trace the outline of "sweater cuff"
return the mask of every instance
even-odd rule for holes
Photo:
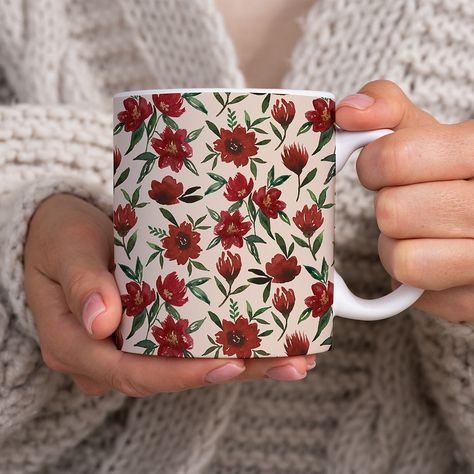
[[[33,316],[27,304],[24,286],[24,270],[23,261],[24,247],[30,219],[42,201],[55,194],[62,193],[70,193],[98,207],[112,219],[113,213],[113,201],[112,194],[104,189],[103,185],[86,181],[79,178],[65,175],[44,179],[39,182],[30,182],[17,189],[14,194],[9,196],[8,203],[8,212],[2,212],[0,247],[0,285],[15,316],[15,320],[21,331],[38,342],[38,335]]]

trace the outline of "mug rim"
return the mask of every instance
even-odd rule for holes
[[[335,96],[333,93],[325,91],[310,90],[292,89],[266,88],[175,88],[169,89],[163,88],[165,89],[149,89],[124,91],[114,94],[113,98],[127,97],[133,95],[147,95],[163,93],[213,92],[248,93],[259,93],[282,94],[325,97],[335,100]]]

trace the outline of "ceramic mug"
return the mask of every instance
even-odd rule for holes
[[[126,352],[173,357],[257,358],[319,353],[330,349],[334,315],[361,320],[377,320],[397,314],[420,298],[422,290],[403,285],[388,295],[374,300],[364,300],[352,294],[334,268],[334,235],[335,177],[353,151],[392,131],[348,132],[335,128],[335,97],[329,92],[261,89],[179,89],[121,92],[114,97],[114,238],[115,276],[122,299],[123,314],[121,324],[116,333],[117,347]]]

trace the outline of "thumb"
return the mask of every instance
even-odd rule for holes
[[[436,119],[428,113],[417,107],[407,96],[397,84],[387,80],[378,80],[367,83],[357,94],[348,96],[339,101],[336,106],[336,123],[344,130],[366,130],[384,128],[389,128],[395,130],[410,127],[430,125],[437,123]]]

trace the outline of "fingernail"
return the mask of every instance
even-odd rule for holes
[[[221,383],[229,380],[237,376],[245,370],[245,366],[231,362],[226,364],[211,371],[206,375],[206,381],[213,383]]]
[[[367,95],[357,93],[359,94],[355,94],[347,96],[338,102],[335,109],[345,106],[351,107],[360,110],[364,110],[366,109],[375,103],[375,99]]]
[[[92,335],[92,325],[95,319],[102,313],[107,309],[99,293],[92,293],[87,300],[83,308],[82,317],[85,326],[88,332]]]
[[[306,372],[302,374],[296,370],[294,366],[288,364],[283,366],[274,367],[270,369],[266,372],[266,376],[273,379],[285,381],[298,380],[302,379],[306,377]]]
[[[311,355],[306,357],[307,365],[307,370],[309,370],[313,369],[316,365],[316,355]]]
[[[313,369],[316,365],[316,361],[312,361],[314,362],[308,364],[307,366],[307,370],[309,370]]]

